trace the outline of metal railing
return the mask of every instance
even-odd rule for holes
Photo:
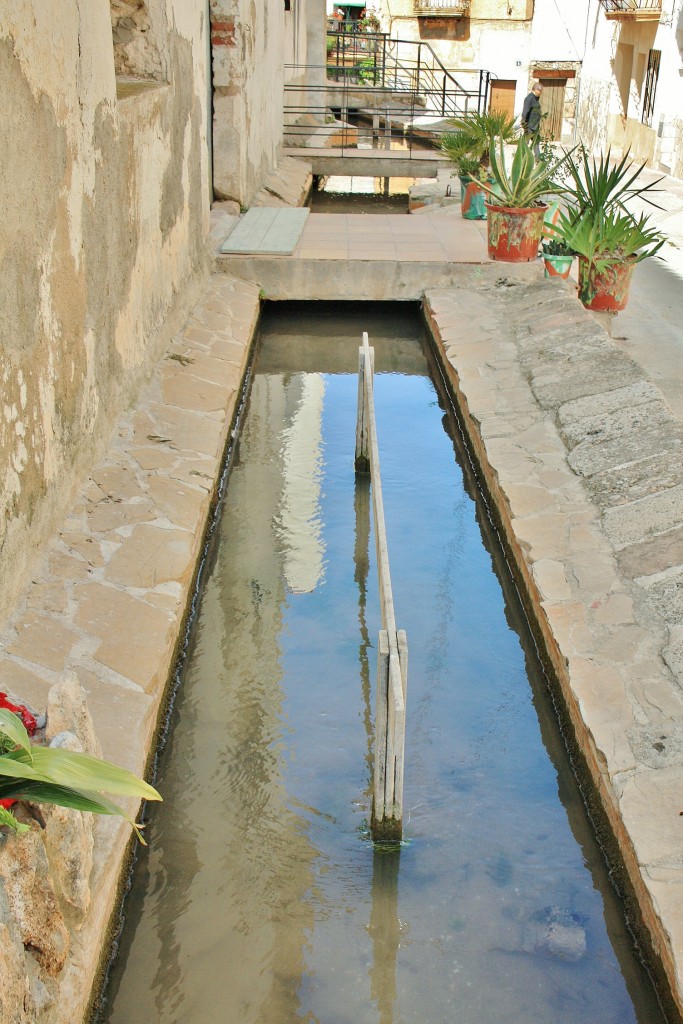
[[[413,0],[413,13],[417,16],[444,16],[465,17],[469,15],[470,5],[470,0]]]
[[[407,158],[439,146],[440,135],[449,130],[448,118],[487,110],[491,83],[495,76],[486,71],[445,69],[427,43],[390,39],[386,34],[335,30],[327,35],[330,47],[326,65],[287,65],[284,104],[284,143],[286,147],[334,148],[343,154],[346,149],[401,149]],[[349,124],[349,119],[361,122],[361,130]]]
[[[375,740],[371,829],[374,841],[400,840],[402,836],[402,817],[408,652],[405,630],[397,631],[396,627],[384,514],[375,416],[373,378],[374,368],[374,350],[369,347],[368,334],[363,332],[363,345],[359,350],[358,408],[356,435],[355,468],[357,474],[370,473],[382,626],[379,636],[375,728]]]
[[[418,105],[423,106],[426,112],[444,117],[461,115],[473,110],[484,112],[488,105],[490,86],[493,75],[488,71],[447,69],[428,43],[422,41],[391,39],[386,33],[328,31],[327,79],[349,78],[355,83],[368,84],[419,97]]]
[[[599,0],[608,18],[625,18],[637,20],[658,20],[662,12],[662,5],[661,0]]]

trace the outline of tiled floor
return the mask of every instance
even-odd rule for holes
[[[463,220],[458,209],[426,211],[417,215],[310,214],[299,242],[293,253],[293,258],[316,259],[380,260],[479,263],[488,262],[485,222]]]

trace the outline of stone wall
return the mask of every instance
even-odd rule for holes
[[[25,807],[17,812],[21,820],[31,825],[30,833],[17,837],[0,835],[0,1020],[5,1024],[26,1024],[39,1020],[60,1020],[60,1003],[68,1020],[75,1006],[63,991],[65,969],[72,950],[73,938],[80,930],[90,906],[94,840],[94,815],[60,807],[32,805],[35,819],[30,818]],[[51,745],[102,756],[86,704],[85,693],[73,673],[66,673],[49,692],[46,739]],[[81,1006],[88,996],[86,990],[80,997]]]
[[[297,0],[287,12],[282,5],[263,0],[210,0],[213,79],[213,181],[216,198],[234,200],[246,208],[274,168],[280,156],[283,138],[283,108],[285,79],[302,85],[301,96],[306,96],[305,85],[310,77],[321,82],[321,66],[324,62],[325,11],[322,0]],[[304,70],[314,64],[314,70]]]
[[[79,479],[103,448],[117,416],[132,401],[208,269],[205,241],[209,209],[207,149],[206,28],[201,7],[174,0],[92,0],[87,4],[66,0],[57,5],[30,0],[0,7],[0,92],[3,97],[0,143],[3,155],[3,186],[0,190],[0,287],[3,408],[0,418],[0,622],[7,616],[29,568],[31,555],[57,524]],[[135,80],[116,78],[116,70],[139,76]]]

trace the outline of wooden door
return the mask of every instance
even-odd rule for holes
[[[566,78],[545,78],[539,77],[538,81],[543,85],[543,91],[540,98],[542,115],[548,115],[543,117],[541,130],[543,137],[553,141],[561,140],[564,111]]]
[[[498,79],[491,82],[491,91],[489,108],[490,112],[502,113],[507,114],[510,118],[514,117],[516,82],[515,80],[506,80]]]

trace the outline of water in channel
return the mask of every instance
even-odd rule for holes
[[[454,447],[456,423],[430,375],[418,311],[408,306],[287,306],[266,310],[251,386],[157,783],[166,801],[153,810],[125,909],[125,924],[102,1018],[112,1024],[148,1021],[163,1024],[288,1024],[298,1020],[323,1024],[662,1024],[656,997],[637,957],[585,814],[513,588]],[[367,483],[353,478],[358,352],[362,330],[368,330],[375,352],[378,432],[397,625],[407,630],[409,649],[404,838],[401,849],[375,850],[367,832],[379,605]]]

